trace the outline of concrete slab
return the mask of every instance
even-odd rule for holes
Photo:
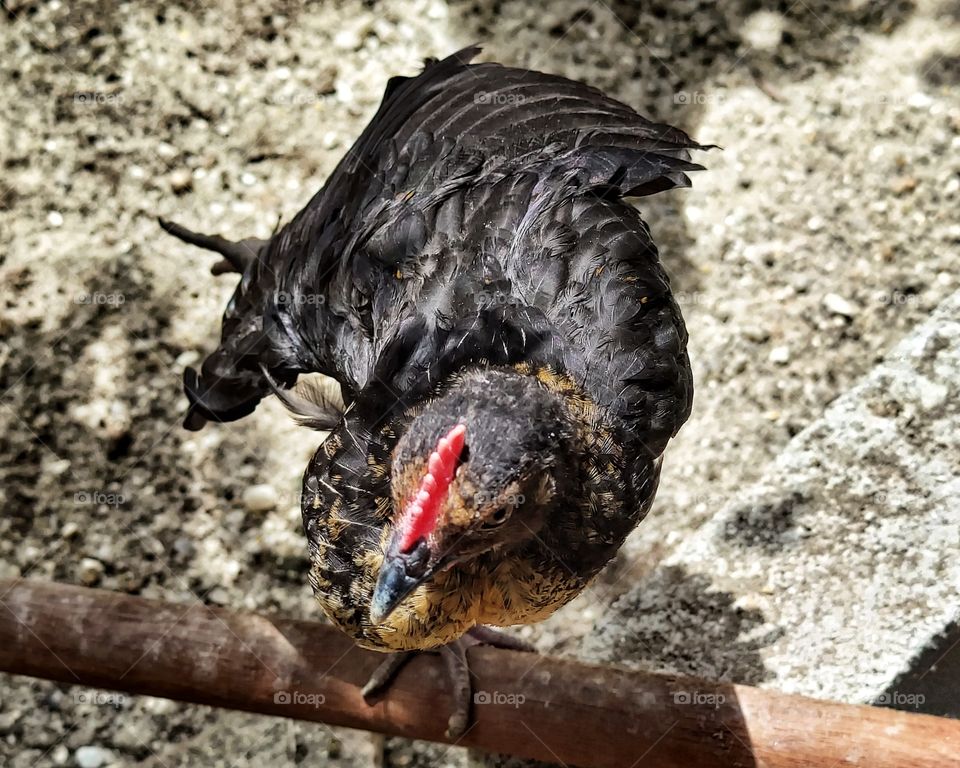
[[[833,402],[822,417],[796,436],[756,484],[707,523],[613,606],[618,617],[605,617],[585,641],[585,652],[593,658],[641,667],[751,683],[836,700],[867,702],[900,695],[890,685],[909,672],[922,676],[914,663],[957,620],[960,584],[960,292],[946,300],[853,389]],[[921,708],[923,695],[905,691],[900,706]],[[941,656],[960,653],[960,646],[941,647]]]

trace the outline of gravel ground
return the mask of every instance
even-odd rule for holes
[[[758,478],[782,447],[957,287],[960,234],[956,213],[960,196],[960,7],[954,2],[780,2],[662,0],[641,4],[561,0],[544,9],[521,2],[332,2],[319,8],[266,0],[205,6],[185,2],[160,11],[148,3],[4,1],[0,35],[0,272],[5,289],[0,307],[0,501],[0,578],[55,579],[166,599],[318,617],[303,576],[306,567],[296,499],[300,474],[317,438],[294,428],[274,402],[243,422],[194,434],[181,431],[180,372],[213,346],[231,281],[208,275],[209,257],[161,235],[157,214],[233,237],[264,236],[303,206],[374,111],[388,75],[415,71],[420,60],[480,40],[485,58],[556,72],[598,85],[646,113],[724,147],[708,155],[693,188],[642,201],[687,316],[698,389],[694,416],[669,450],[662,490],[654,512],[590,593],[541,626],[523,630],[545,651],[576,656],[591,626],[620,619],[610,605],[717,510]],[[0,764],[14,766],[81,765],[373,765],[382,751],[385,765],[464,765],[466,753],[317,726],[5,677],[0,694]],[[717,617],[733,609],[690,579],[689,599],[713,601]]]

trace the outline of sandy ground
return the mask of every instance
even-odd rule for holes
[[[0,272],[4,288],[0,312],[1,578],[56,579],[171,600],[318,617],[303,576],[306,567],[296,499],[300,474],[317,438],[294,428],[274,402],[241,423],[190,434],[181,430],[181,369],[212,348],[231,280],[210,277],[208,256],[164,237],[155,224],[157,214],[230,236],[264,236],[306,202],[375,109],[387,76],[415,71],[420,60],[481,40],[485,58],[560,73],[600,86],[652,117],[681,125],[702,141],[718,144],[692,189],[642,202],[686,314],[698,387],[695,413],[669,451],[656,509],[589,594],[543,625],[523,630],[543,651],[575,655],[594,624],[619,621],[611,603],[715,511],[758,477],[787,441],[871,368],[888,349],[957,286],[960,255],[960,95],[960,7],[954,2],[745,2],[555,2],[545,9],[521,2],[410,0],[383,3],[337,2],[318,7],[262,0],[206,6],[185,2],[160,11],[150,4],[4,2],[0,34]],[[89,691],[5,676],[0,694],[0,762],[4,765],[372,765],[382,748],[388,766],[465,764],[466,753],[309,725],[134,697],[98,697]],[[264,512],[244,491],[269,483],[277,502]],[[691,667],[723,649],[707,643],[690,651]],[[734,609],[715,596],[717,620]],[[758,683],[762,668],[734,676]]]

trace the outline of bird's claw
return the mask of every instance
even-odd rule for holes
[[[402,652],[391,653],[373,672],[361,691],[362,696],[368,704],[388,687],[402,667],[412,658],[416,651],[400,651]]]
[[[446,666],[453,688],[453,696],[454,708],[448,720],[448,724],[445,735],[449,740],[455,740],[459,738],[466,732],[470,719],[470,711],[473,697],[469,666],[466,654],[467,645],[461,638],[439,649]]]
[[[473,693],[470,670],[466,652],[469,647],[481,644],[512,650],[535,653],[534,645],[507,633],[483,626],[475,626],[461,638],[440,648],[439,652],[447,669],[452,685],[454,708],[449,717],[445,736],[454,742],[465,734],[469,726]],[[401,651],[389,655],[373,672],[361,692],[368,705],[390,685],[400,670],[418,651]]]
[[[504,649],[525,652],[536,653],[536,647],[530,642],[505,632],[487,626],[477,625],[468,630],[467,636],[473,639],[476,643]]]

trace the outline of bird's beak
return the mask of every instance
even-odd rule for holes
[[[429,578],[435,569],[427,566],[430,554],[426,540],[422,540],[408,553],[400,552],[396,541],[392,541],[384,558],[370,604],[370,622],[375,625],[382,623],[413,590]]]

